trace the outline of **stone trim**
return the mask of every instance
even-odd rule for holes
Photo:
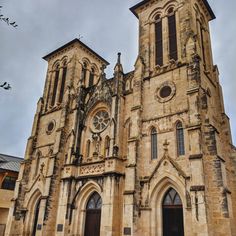
[[[190,187],[190,191],[205,191],[205,186],[203,185],[195,185],[197,186],[192,186]]]
[[[143,121],[144,123],[147,122],[155,121],[161,119],[173,116],[177,116],[183,114],[183,113],[187,113],[189,110],[190,109],[185,109],[185,110],[173,113],[163,116],[155,117],[151,119],[142,119],[142,123]]]
[[[128,191],[124,191],[123,194],[124,195],[131,195],[135,194],[136,191],[134,190],[126,190]]]
[[[201,158],[203,158],[203,154],[194,154],[189,156],[189,160],[203,159]]]
[[[135,106],[131,108],[131,111],[140,110],[142,109],[142,106],[140,105],[136,106]]]

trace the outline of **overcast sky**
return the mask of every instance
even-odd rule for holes
[[[118,50],[122,52],[122,62],[126,72],[133,69],[133,65],[137,56],[138,27],[136,18],[128,9],[142,0],[70,0],[66,1],[56,0],[41,0],[37,1],[27,0],[0,0],[0,5],[4,6],[0,12],[19,25],[17,30],[0,21],[0,82],[7,81],[14,87],[11,91],[0,90],[0,153],[10,154],[23,157],[27,139],[30,135],[37,102],[42,93],[46,74],[47,64],[41,57],[77,37],[82,36],[82,41],[111,63],[107,73],[111,76]],[[236,78],[234,70],[236,66],[235,58],[236,52],[236,45],[235,41],[236,35],[236,16],[235,12],[236,6],[236,0],[208,0],[218,18],[211,23],[212,41],[214,63],[218,65],[220,72],[220,77],[223,88],[226,112],[231,120],[232,133],[234,138],[234,145],[236,142]]]

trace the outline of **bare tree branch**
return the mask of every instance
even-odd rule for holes
[[[6,24],[15,28],[19,27],[18,26],[15,21],[12,21],[8,18],[10,17],[6,17],[1,13],[1,9],[4,7],[2,6],[0,6],[0,21],[2,21],[6,23]]]
[[[2,88],[6,90],[10,90],[11,88],[10,84],[6,82],[5,82],[1,84],[0,83],[0,88]]]

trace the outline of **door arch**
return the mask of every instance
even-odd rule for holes
[[[162,203],[163,227],[163,236],[184,236],[183,209],[182,202],[180,197],[178,193],[172,188],[170,188],[166,193]]]
[[[41,202],[39,199],[38,201],[35,208],[34,212],[34,216],[33,227],[32,236],[35,236],[36,234],[38,222],[39,211],[40,207],[40,202]]]
[[[90,197],[87,204],[86,209],[86,210],[85,231],[84,236],[100,236],[100,230],[101,218],[101,214],[102,200],[100,196],[97,192],[94,192]]]

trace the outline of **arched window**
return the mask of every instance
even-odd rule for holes
[[[110,139],[108,135],[105,139],[104,154],[105,157],[108,157],[109,156],[110,146]]]
[[[170,188],[165,195],[162,205],[163,217],[163,235],[173,235],[184,236],[183,212],[182,202],[178,193],[172,188]]]
[[[90,157],[90,150],[91,142],[92,141],[88,140],[86,146],[86,157]]]
[[[89,80],[89,87],[94,85],[94,77],[95,73],[94,68],[92,68],[90,73]]]
[[[62,102],[65,88],[65,84],[67,71],[67,66],[65,61],[63,68],[63,71],[61,85],[60,91],[59,102],[60,103]]]
[[[178,58],[177,42],[176,27],[176,18],[175,13],[172,7],[168,11],[169,17],[168,15],[168,20],[169,38],[169,58],[175,60],[179,59]]]
[[[178,156],[183,155],[185,155],[185,151],[184,138],[184,131],[183,127],[182,122],[178,122],[176,126],[176,130],[177,146],[177,152]]]
[[[52,98],[51,102],[51,106],[54,106],[55,103],[57,90],[59,77],[60,70],[59,65],[56,67],[55,75],[54,84]]]
[[[96,191],[90,198],[87,204],[86,210],[87,209],[101,209],[102,205],[102,200],[100,196]]]
[[[86,208],[86,214],[85,229],[84,236],[99,235],[100,235],[101,214],[102,202],[102,200],[100,196],[96,191],[95,193],[93,193],[88,202]]]
[[[87,65],[88,64],[84,63],[82,69],[81,75],[81,79],[85,85],[86,77],[87,69]]]
[[[155,18],[156,23],[155,24],[155,45],[156,61],[156,65],[162,66],[163,64],[163,40],[162,25],[162,21],[159,14]]]
[[[153,159],[157,159],[157,132],[155,128],[152,128],[151,133],[151,157],[152,161]]]

